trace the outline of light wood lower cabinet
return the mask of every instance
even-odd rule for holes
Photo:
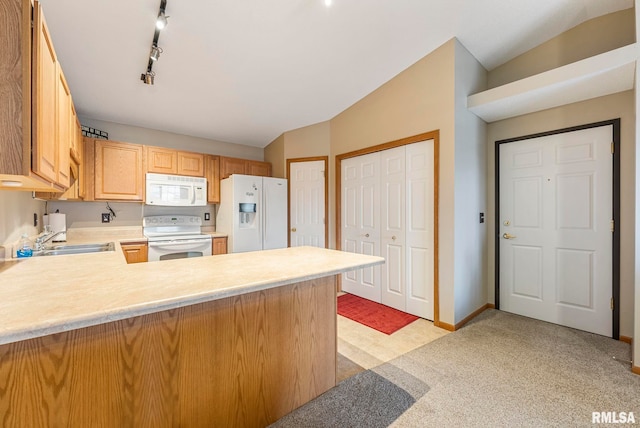
[[[330,276],[189,306],[173,309],[0,346],[0,413],[3,427],[178,427],[265,427],[336,385],[336,276]]]
[[[145,243],[125,243],[121,244],[122,251],[128,264],[135,263],[148,262],[148,245],[145,241]]]
[[[212,255],[227,254],[227,237],[217,237],[212,239]]]
[[[95,139],[95,180],[94,187],[96,200],[144,201],[144,151],[142,145]]]

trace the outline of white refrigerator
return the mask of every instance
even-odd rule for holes
[[[234,174],[220,182],[220,204],[218,208],[216,220],[216,231],[228,234],[228,253],[235,253],[267,249],[286,248],[288,239],[287,188],[287,179],[264,177]]]

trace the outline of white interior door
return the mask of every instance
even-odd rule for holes
[[[305,246],[325,247],[325,172],[325,161],[313,161],[291,162],[290,167],[290,221],[291,225],[290,234],[291,246]]]
[[[372,153],[367,155],[346,159],[341,162],[342,231],[342,250],[356,253],[380,256],[380,230],[379,153]],[[348,272],[342,276],[342,290],[374,301],[380,302],[381,295],[380,280],[380,265]]]
[[[406,231],[406,312],[431,320],[434,319],[434,233],[435,222],[434,167],[434,139],[412,144],[406,146]]]
[[[381,197],[380,201],[381,223],[380,243],[381,255],[385,258],[385,262],[381,267],[381,303],[402,311],[406,310],[406,285],[405,277],[406,273],[405,264],[406,260],[405,237],[406,205],[405,190],[406,186],[405,169],[405,147],[403,146],[380,152],[380,175],[381,183],[380,187]]]
[[[612,295],[612,234],[611,230],[613,167],[611,150],[612,126],[604,126],[520,141],[501,144],[499,149],[500,175],[499,191],[500,309],[510,312],[608,336],[612,336],[612,312],[609,305]]]

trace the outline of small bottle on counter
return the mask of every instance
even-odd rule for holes
[[[31,242],[29,239],[27,234],[23,234],[21,239],[18,245],[17,251],[16,253],[18,258],[22,258],[31,257],[33,254],[33,247]]]

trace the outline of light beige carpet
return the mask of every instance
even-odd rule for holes
[[[273,425],[279,427],[336,427],[352,426],[381,427],[385,426],[404,427],[508,427],[591,426],[593,412],[633,412],[636,420],[640,424],[640,376],[631,373],[629,364],[612,359],[630,360],[630,348],[628,344],[600,336],[489,309],[457,332],[445,336],[378,367],[356,374],[317,399],[286,416]]]

